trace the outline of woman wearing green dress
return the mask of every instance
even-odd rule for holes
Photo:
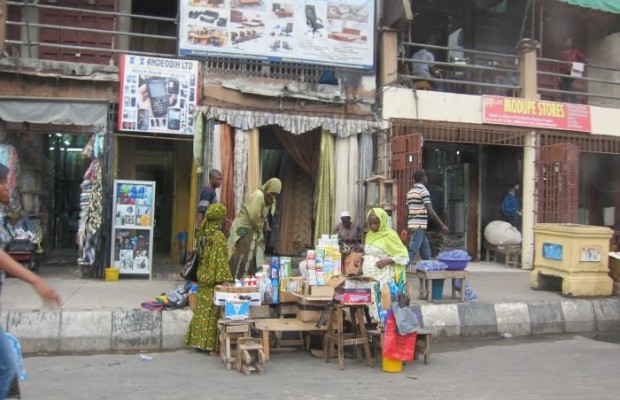
[[[201,258],[197,273],[198,281],[198,290],[192,319],[185,338],[185,344],[208,352],[217,352],[219,348],[217,321],[221,312],[214,303],[214,297],[215,285],[233,281],[227,261],[227,244],[225,235],[221,232],[220,227],[226,215],[226,207],[220,203],[214,203],[207,208],[197,239],[198,247],[201,251]]]
[[[248,275],[254,275],[264,262],[265,240],[263,229],[269,231],[268,216],[275,214],[276,197],[281,192],[282,184],[278,178],[271,178],[259,189],[253,192],[245,201],[232,224],[228,241],[228,253],[231,272],[235,279],[240,279]]]

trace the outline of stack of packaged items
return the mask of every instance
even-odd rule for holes
[[[308,285],[317,285],[316,261],[316,252],[313,250],[308,250],[306,258],[306,267],[308,275]]]
[[[314,254],[315,259],[314,263],[311,263],[316,271],[316,285],[323,285],[330,280],[333,276],[341,275],[342,269],[341,259],[337,235],[323,235],[318,241],[315,250],[311,252]],[[310,271],[311,266],[308,266],[308,271]],[[309,282],[310,286],[315,283]]]

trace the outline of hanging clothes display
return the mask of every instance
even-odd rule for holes
[[[247,191],[246,181],[248,170],[248,162],[249,138],[246,132],[240,129],[235,129],[234,160],[234,178],[233,182],[234,190],[235,216],[236,215],[244,202]]]
[[[365,193],[364,180],[372,176],[373,160],[373,143],[372,134],[369,132],[365,132],[360,135],[359,144],[359,155],[358,178],[357,182],[358,198],[357,208],[358,224],[363,227],[364,226],[365,212]]]
[[[220,124],[220,136],[221,170],[223,179],[223,183],[221,187],[220,201],[227,206],[227,219],[231,221],[234,219],[235,213],[234,188],[233,187],[234,176],[233,171],[234,167],[233,154],[233,141],[232,130],[230,126],[226,124]]]
[[[332,224],[334,212],[335,198],[334,191],[335,187],[334,142],[334,136],[328,131],[322,130],[321,137],[320,156],[317,181],[315,187],[315,215],[316,221],[314,238],[314,242],[324,234],[330,234],[333,228]]]
[[[94,158],[84,175],[84,179],[80,186],[82,191],[80,197],[80,218],[77,235],[78,255],[78,265],[83,266],[93,266],[97,258],[97,251],[99,242],[101,239],[101,230],[103,219],[103,180],[102,169],[100,161]],[[93,143],[100,144],[93,135],[87,149],[90,145],[89,155],[92,157],[94,153],[93,148]]]
[[[360,220],[363,220],[364,216],[358,218],[357,209],[358,193],[357,184],[359,169],[359,161],[358,142],[357,135],[350,136],[336,139],[335,162],[338,166],[336,172],[335,211],[333,215],[332,227],[340,222],[340,214],[344,211],[349,211],[353,222],[359,224]]]

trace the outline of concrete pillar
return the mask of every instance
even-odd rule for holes
[[[379,86],[381,87],[396,81],[398,77],[398,31],[388,28],[383,28],[380,37],[380,46],[378,46],[379,52],[378,56],[379,62]]]
[[[535,169],[537,133],[533,130],[527,134],[524,145],[523,164],[522,199],[522,233],[523,237],[522,246],[522,269],[533,269],[534,253],[534,233],[533,229],[536,221],[535,181],[536,177],[536,167]],[[534,99],[538,99],[537,88],[536,46],[530,42],[521,42],[519,49],[519,54],[521,97],[525,98]]]
[[[131,32],[131,21],[130,17],[121,17],[117,16],[117,25],[116,30],[119,32]],[[130,46],[130,37],[125,35],[116,35],[114,40],[116,41],[115,49],[129,50]],[[132,1],[121,1],[117,3],[119,13],[131,14],[132,8]]]

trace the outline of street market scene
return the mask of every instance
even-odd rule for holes
[[[417,397],[514,398],[614,398],[614,378],[597,376],[620,352],[620,131],[619,82],[620,4],[610,0],[367,0],[241,1],[54,0],[34,2],[0,1],[0,245],[0,398],[79,398],[89,381],[97,388],[93,398],[168,398],[183,393],[160,386],[168,364],[187,387],[199,367],[218,377],[226,394],[211,384],[195,394],[227,398],[243,392],[274,398],[381,398],[409,391]],[[600,385],[581,384],[571,371],[592,360],[601,363],[588,372]],[[490,380],[483,383],[466,374],[442,385],[438,379],[467,369],[470,362]],[[533,382],[530,387],[511,387],[510,375]],[[571,384],[546,376],[557,365]],[[518,361],[519,351],[529,356],[512,369],[495,363]],[[331,389],[346,378],[356,390]],[[125,378],[131,365],[137,372],[133,381]],[[75,379],[75,389],[58,383]],[[98,375],[91,365],[107,365]],[[296,394],[292,381],[305,389]]]

